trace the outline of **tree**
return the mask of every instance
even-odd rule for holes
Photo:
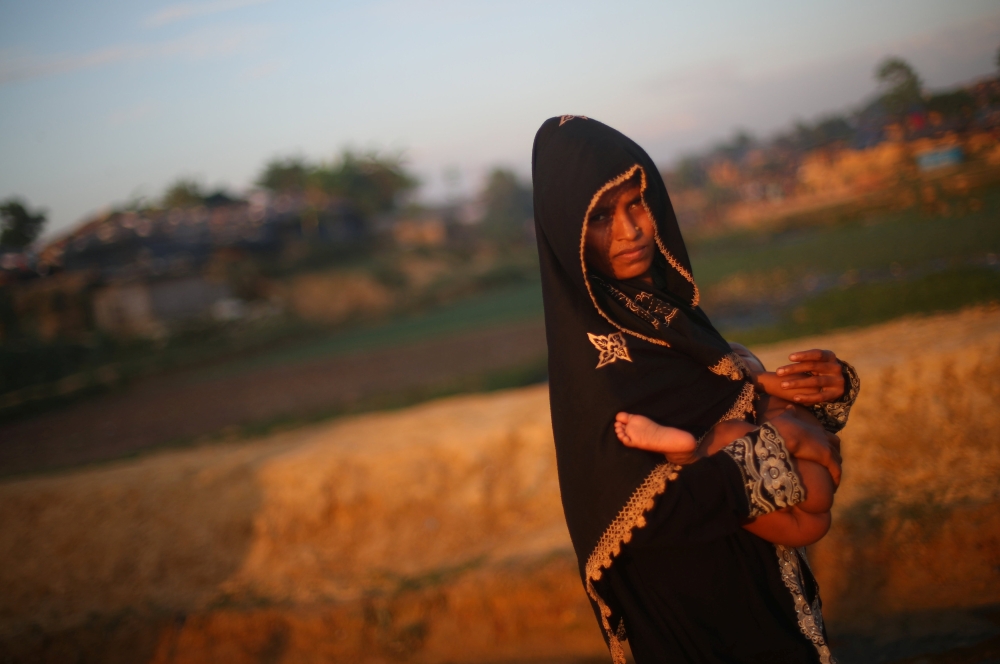
[[[513,171],[501,168],[492,170],[480,197],[485,209],[482,225],[486,234],[496,240],[505,241],[519,241],[524,239],[526,223],[533,219],[533,209],[532,192],[530,186],[522,183]]]
[[[921,94],[922,84],[920,79],[912,67],[903,58],[891,57],[883,61],[876,70],[876,79],[884,90],[880,99],[888,113],[895,115],[902,115],[923,102]]]
[[[390,211],[396,208],[401,195],[413,189],[417,184],[417,180],[405,170],[401,156],[388,156],[373,152],[358,154],[346,149],[336,162],[316,168],[309,178],[309,185],[318,187],[327,194],[348,200],[365,215],[370,216]]]
[[[46,221],[46,215],[42,212],[31,213],[21,199],[11,198],[0,205],[0,246],[18,249],[22,249],[32,243],[40,234]]]
[[[166,191],[163,198],[163,206],[166,208],[173,208],[194,207],[202,204],[204,199],[204,193],[199,183],[191,179],[182,178],[175,181]]]
[[[676,170],[676,176],[680,189],[694,189],[703,187],[708,182],[708,177],[705,169],[700,159],[696,157],[690,157],[681,158]]]
[[[417,184],[417,180],[405,170],[401,157],[380,155],[377,151],[360,154],[346,149],[334,162],[320,165],[311,164],[300,158],[292,158],[271,161],[257,180],[257,184],[276,193],[293,193],[316,192],[348,201],[364,215],[370,216],[389,211],[397,206],[400,195],[413,189]]]
[[[300,192],[305,189],[311,167],[300,157],[292,157],[284,159],[273,159],[266,165],[264,170],[257,180],[257,185],[277,193]]]

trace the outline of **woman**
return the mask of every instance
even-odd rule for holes
[[[582,117],[564,116],[546,121],[537,134],[533,151],[534,205],[549,349],[550,403],[564,510],[585,585],[615,662],[625,662],[622,641],[628,638],[637,662],[831,662],[814,580],[797,549],[770,544],[742,528],[744,521],[794,504],[792,453],[824,462],[836,473],[836,452],[822,436],[804,427],[764,425],[715,455],[665,461],[664,456],[621,445],[613,428],[617,412],[637,413],[702,438],[716,423],[737,419],[753,420],[757,400],[751,376],[698,306],[699,293],[665,187],[652,161],[638,145],[610,127]],[[653,222],[652,246],[622,251],[625,259],[648,257],[646,273],[620,276],[601,271],[602,256],[614,257],[613,247],[588,251],[588,221],[605,193],[637,175],[643,204]],[[841,403],[818,414],[843,426],[850,403]],[[828,381],[829,376],[802,380]]]

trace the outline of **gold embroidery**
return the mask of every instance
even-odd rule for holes
[[[655,240],[661,252],[672,267],[686,280],[691,284],[693,288],[692,307],[697,306],[700,301],[700,291],[690,272],[686,270],[666,248],[662,242],[658,233],[655,233]],[[655,219],[648,207],[643,198],[643,205],[652,218]]]
[[[648,186],[645,172],[637,163],[623,173],[604,184],[594,195],[585,213],[580,241],[579,256],[585,284],[592,303],[602,317],[621,331],[654,344],[668,347],[671,345],[663,340],[645,336],[621,325],[613,320],[600,308],[594,295],[588,274],[585,259],[585,246],[587,226],[590,214],[604,193],[631,178],[638,172],[641,180],[640,190],[643,194]],[[696,306],[700,300],[699,290],[691,275],[667,250],[663,244],[659,235],[655,217],[643,198],[643,205],[653,221],[654,238],[658,247],[670,265],[683,277],[692,284],[694,291],[692,306]]]
[[[650,323],[657,331],[663,327],[667,327],[680,310],[671,306],[649,293],[641,292],[633,299],[596,275],[591,275],[591,279],[609,294],[620,302],[634,314]]]
[[[560,121],[559,125],[560,127],[567,122],[574,119],[579,119],[588,120],[587,116],[578,115],[560,115]]]
[[[719,420],[716,424],[730,420],[745,420],[748,415],[756,416],[755,403],[756,394],[753,385],[747,381],[743,387],[740,394],[734,403],[730,408]]]
[[[800,565],[800,553],[795,549],[781,545],[775,545],[782,579],[792,596],[796,613],[797,620],[800,630],[813,644],[817,650],[821,664],[836,664],[836,660],[833,656],[823,636],[823,622],[819,597],[810,606],[806,599],[804,589],[804,579]]]
[[[585,566],[586,590],[591,599],[598,605],[603,627],[608,637],[609,647],[615,664],[624,664],[626,660],[621,643],[625,638],[623,623],[619,623],[618,630],[613,630],[609,621],[612,611],[605,603],[595,589],[593,582],[600,580],[604,570],[611,566],[613,558],[621,552],[621,546],[631,540],[633,529],[646,526],[645,513],[654,507],[654,499],[665,491],[668,482],[676,479],[679,466],[669,463],[657,465],[643,482],[633,493],[628,501],[602,535],[599,541],[589,556]]]
[[[750,373],[740,357],[733,352],[724,356],[714,365],[708,369],[718,375],[727,377],[734,381],[743,379],[749,377]]]
[[[619,331],[608,335],[596,335],[589,333],[587,335],[592,344],[597,348],[600,354],[598,363],[596,368],[600,368],[619,359],[631,362],[631,361],[623,335]]]
[[[626,660],[621,643],[625,639],[623,623],[619,623],[617,632],[613,632],[609,621],[612,611],[604,602],[593,585],[612,564],[612,558],[620,553],[621,545],[629,542],[634,528],[644,527],[646,523],[644,514],[653,507],[655,498],[666,490],[667,482],[675,480],[681,467],[670,463],[658,465],[633,493],[629,500],[603,534],[588,558],[585,568],[587,594],[598,606],[603,626],[608,637],[609,648],[615,664],[625,664]],[[754,404],[755,393],[752,384],[747,383],[732,406],[716,423],[732,419],[744,419],[748,413],[755,413]]]

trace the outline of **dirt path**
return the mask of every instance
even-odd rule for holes
[[[227,428],[285,419],[306,418],[348,409],[382,395],[391,396],[446,387],[467,378],[537,363],[545,356],[544,327],[541,320],[476,330],[399,347],[278,366],[255,367],[241,373],[207,377],[197,369],[141,381],[119,392],[101,395],[59,410],[0,426],[0,476],[66,467],[125,456],[149,448],[219,432]]]

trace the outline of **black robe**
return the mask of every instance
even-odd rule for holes
[[[621,410],[643,414],[665,425],[682,428],[699,437],[720,420],[755,418],[755,395],[745,367],[702,311],[688,256],[662,178],[646,153],[630,139],[603,124],[579,115],[548,119],[537,134],[533,151],[534,205],[549,353],[550,402],[563,506],[585,587],[615,663],[625,662],[622,642],[627,639],[638,662],[832,662],[822,622],[817,588],[801,551],[765,542],[739,527],[746,520],[799,502],[804,495],[782,438],[767,424],[712,457],[682,468],[666,462],[663,456],[622,446],[613,432],[614,415]],[[589,271],[582,258],[587,216],[603,192],[633,176],[640,179],[643,203],[653,220],[658,253],[653,266],[655,287],[606,279]],[[850,405],[840,404],[825,417],[841,426]]]

